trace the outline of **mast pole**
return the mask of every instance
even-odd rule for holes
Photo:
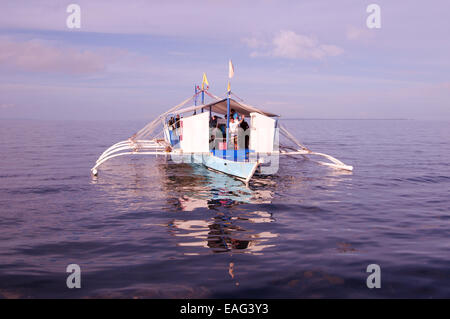
[[[230,95],[231,91],[230,86],[230,80],[228,83],[227,101],[227,122],[226,139],[226,146],[228,150],[229,140],[229,132],[230,114]]]
[[[227,131],[226,138],[227,148],[228,150],[229,140],[229,132],[230,114],[230,102],[231,88],[231,84],[230,86],[231,79],[234,75],[234,67],[233,67],[231,59],[229,61],[229,71],[228,78],[229,76],[227,91]]]

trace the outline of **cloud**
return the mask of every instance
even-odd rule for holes
[[[352,26],[348,26],[347,29],[346,34],[346,38],[349,40],[356,41],[360,41],[367,42],[374,37],[375,33],[371,30],[367,28],[360,28]]]
[[[16,41],[3,36],[0,40],[0,66],[10,69],[19,70],[30,72],[43,72],[73,74],[89,74],[103,71],[106,67],[107,60],[104,55],[97,52],[72,48],[62,48],[54,46],[47,42],[40,40]]]
[[[268,45],[267,41],[264,40],[256,37],[252,37],[250,38],[243,38],[242,41],[244,43],[250,48],[253,49],[259,49],[263,47],[267,47]]]
[[[6,109],[15,107],[15,105],[11,103],[0,103],[0,109]]]
[[[438,87],[440,88],[447,89],[450,91],[450,82],[442,82],[444,83],[440,83]]]
[[[292,59],[323,59],[327,57],[331,57],[341,55],[344,51],[343,49],[335,45],[327,44],[320,44],[316,38],[298,34],[293,31],[287,30],[283,30],[276,34],[271,41],[267,41],[257,38],[246,38],[242,40],[249,48],[254,49],[250,55],[251,57],[264,56],[268,56]]]

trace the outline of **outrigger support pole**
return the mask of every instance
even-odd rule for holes
[[[105,151],[100,155],[91,171],[94,176],[98,176],[98,167],[108,160],[119,156],[128,155],[165,155],[169,154],[167,151],[167,146],[159,141],[153,140],[138,140],[134,141],[130,139],[124,141],[116,143]]]
[[[331,162],[314,161],[322,165],[325,165],[336,169],[340,169],[348,171],[353,171],[353,166],[347,165],[345,164],[341,161],[329,155],[322,153],[315,152],[307,150],[297,149],[299,150],[293,151],[280,150],[279,155],[289,155],[287,156],[301,155],[306,158],[310,159],[305,156],[315,155],[318,156],[323,157],[329,160]]]
[[[353,171],[353,166],[347,165],[341,161],[329,155],[322,153],[314,152],[299,142],[285,127],[280,125],[279,127],[281,134],[295,144],[300,149],[291,148],[293,147],[280,146],[280,155],[291,155],[289,156],[297,155],[301,155],[305,158],[310,155],[314,155],[322,157],[327,159],[332,163],[326,162],[316,161],[320,164],[332,167],[337,169],[341,169],[349,171]]]

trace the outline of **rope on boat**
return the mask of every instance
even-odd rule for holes
[[[185,100],[179,104],[173,107],[164,113],[160,115],[154,120],[148,124],[143,128],[132,136],[129,138],[133,140],[139,138],[143,139],[144,137],[148,139],[155,138],[162,135],[162,131],[151,137],[151,135],[159,125],[159,121],[164,120],[165,116],[171,113],[173,113],[177,110],[181,108],[189,102],[197,97],[202,91],[199,91],[189,98]],[[211,97],[217,100],[221,98],[205,90],[204,92]]]
[[[302,150],[311,151],[305,146],[298,141],[285,127],[281,125],[279,125],[280,131],[283,135],[284,136],[292,142],[301,148]]]
[[[220,98],[220,97],[213,94],[207,91],[205,91],[206,94],[214,99],[218,100],[222,100],[222,98]]]
[[[231,95],[232,95],[238,99],[239,100],[241,101],[239,102],[243,102],[245,101],[234,93],[235,92],[230,91]]]
[[[158,122],[162,119],[168,114],[175,111],[180,108],[182,107],[190,101],[194,99],[200,92],[197,92],[197,93],[175,106],[170,109],[164,113],[158,116],[156,119],[149,123],[131,137],[130,138],[131,140],[135,140],[137,138],[143,138],[149,135],[151,135],[159,124]]]
[[[353,166],[346,165],[341,161],[335,158],[330,155],[322,153],[314,152],[302,144],[283,126],[279,124],[280,131],[284,137],[288,139],[300,148],[299,150],[295,150],[295,148],[287,146],[280,146],[280,154],[285,155],[301,155],[305,158],[307,158],[306,155],[314,155],[322,157],[327,159],[332,163],[326,162],[316,161],[320,164],[329,166],[337,169],[341,169],[349,171],[353,171]]]

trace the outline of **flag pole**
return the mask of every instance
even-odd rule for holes
[[[205,85],[206,83],[207,88],[209,84],[206,76],[206,73],[203,73],[202,86],[202,105],[204,105],[205,99],[205,93],[204,95],[205,89]]]
[[[198,93],[197,89],[197,85],[195,83],[194,87],[194,91],[195,95],[194,100],[194,104],[196,107],[197,103],[197,91]]]

